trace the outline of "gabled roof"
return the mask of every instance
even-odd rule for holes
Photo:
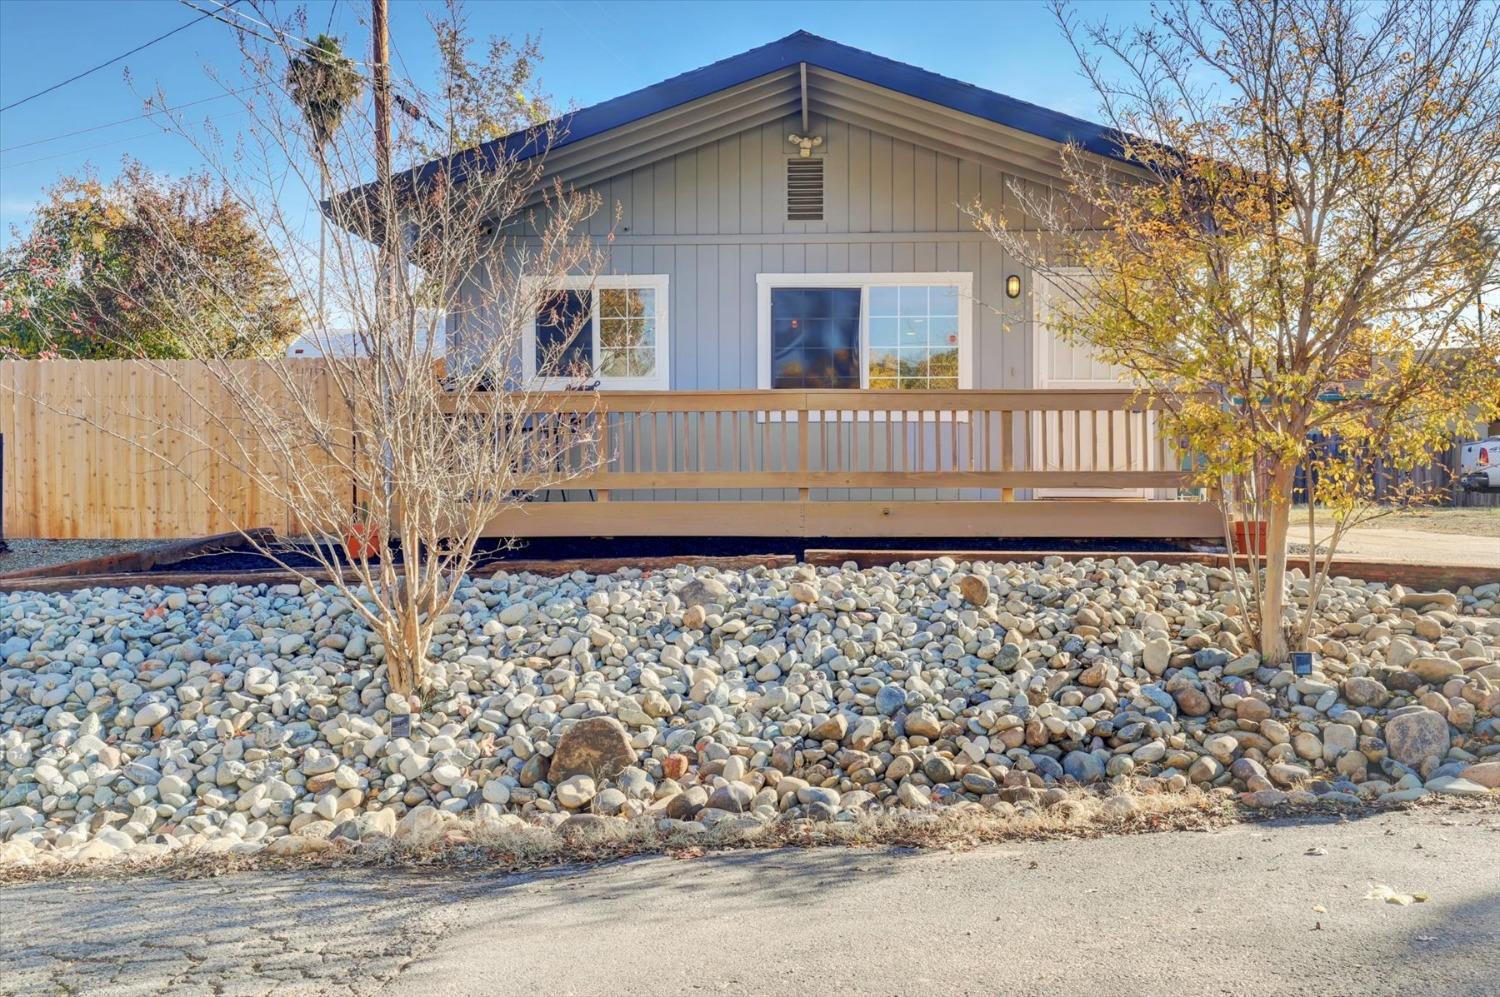
[[[610,100],[575,111],[556,122],[559,127],[544,149],[538,145],[540,131],[527,130],[499,138],[453,157],[451,166],[461,171],[512,158],[527,158],[545,151],[549,154],[565,147],[805,63],[883,89],[1059,143],[1073,142],[1096,155],[1121,160],[1121,148],[1112,129],[799,30],[781,39]],[[446,165],[444,160],[436,160],[408,171],[403,178],[420,184]]]

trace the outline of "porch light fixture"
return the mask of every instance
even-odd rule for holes
[[[1014,274],[1007,276],[1006,283],[1006,296],[1013,299],[1019,297],[1021,290],[1021,279],[1019,275]]]

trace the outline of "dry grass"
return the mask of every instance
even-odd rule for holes
[[[904,810],[840,822],[783,821],[750,829],[725,821],[704,833],[661,832],[653,819],[613,821],[565,834],[538,827],[502,827],[458,819],[449,823],[440,837],[426,842],[387,839],[337,843],[327,851],[296,856],[233,855],[204,851],[179,851],[152,861],[122,861],[106,864],[66,863],[0,867],[0,884],[82,878],[122,878],[150,874],[186,879],[216,877],[236,872],[367,867],[432,870],[448,873],[520,873],[564,865],[601,863],[649,854],[689,860],[714,851],[743,849],[911,847],[963,850],[986,844],[1182,830],[1207,830],[1232,824],[1296,816],[1362,815],[1380,810],[1423,808],[1500,812],[1498,801],[1449,798],[1394,805],[1316,804],[1247,811],[1229,793],[1193,790],[1183,793],[1135,794],[1136,811],[1123,818],[1109,814],[1102,798],[1081,791],[1046,809],[1023,807],[1001,814],[974,805],[919,813]]]

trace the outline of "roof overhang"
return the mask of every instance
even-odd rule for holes
[[[782,39],[605,102],[574,111],[541,128],[519,132],[398,174],[398,185],[418,187],[444,173],[456,179],[501,162],[546,154],[546,177],[583,186],[709,142],[807,110],[868,127],[954,155],[995,164],[1019,176],[1044,182],[1057,176],[1060,144],[1074,144],[1102,158],[1126,165],[1118,134],[1109,128],[801,31]],[[347,202],[369,196],[370,184],[337,195]]]

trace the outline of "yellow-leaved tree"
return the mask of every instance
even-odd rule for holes
[[[1021,232],[981,204],[971,208],[975,221],[1066,292],[1059,333],[1090,348],[1169,403],[1162,429],[1195,456],[1201,483],[1222,492],[1234,515],[1267,524],[1264,563],[1251,552],[1242,609],[1266,660],[1275,662],[1316,631],[1318,598],[1337,539],[1373,498],[1372,464],[1398,471],[1424,464],[1481,421],[1500,416],[1500,337],[1482,331],[1482,296],[1496,284],[1500,195],[1500,6],[1484,0],[1382,5],[1346,0],[1171,0],[1157,7],[1150,27],[1116,29],[1056,11],[1120,145],[1117,161],[1066,148],[1063,188],[1014,192],[1040,228]],[[1287,602],[1289,513],[1299,464],[1315,485],[1313,499],[1334,522],[1334,536],[1297,605]]]

